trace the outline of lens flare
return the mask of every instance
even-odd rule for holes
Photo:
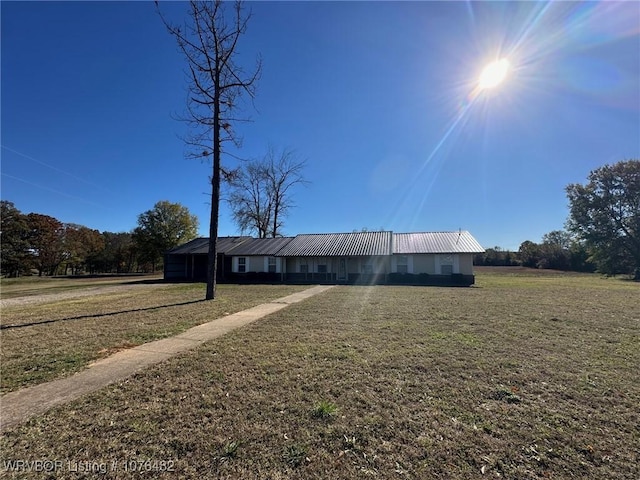
[[[510,63],[507,59],[504,58],[497,61],[495,61],[486,66],[479,78],[479,88],[481,89],[494,88],[504,81],[509,70]]]

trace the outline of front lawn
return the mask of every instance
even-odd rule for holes
[[[537,479],[547,478],[632,479],[640,478],[640,368],[640,285],[596,276],[543,276],[480,274],[474,288],[339,286],[149,369],[125,381],[50,412],[4,434],[1,442],[4,459],[87,461],[105,465],[109,478],[130,476],[126,463],[153,471],[153,478],[312,479],[410,478],[478,478]],[[60,478],[80,478],[65,465],[58,472]]]
[[[193,326],[273,300],[304,289],[300,286],[268,285],[239,286],[235,285],[218,285],[218,298],[213,302],[204,302],[205,284],[132,284],[89,296],[61,299],[32,304],[28,303],[2,308],[1,330],[2,346],[0,353],[2,368],[1,388],[3,393],[68,375],[85,368],[91,362],[120,350],[180,333]],[[88,285],[71,281],[73,290],[97,287],[93,282]],[[64,280],[66,286],[70,281]]]

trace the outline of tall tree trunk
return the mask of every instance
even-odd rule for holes
[[[214,111],[213,124],[213,161],[211,207],[210,220],[209,243],[207,273],[207,283],[205,299],[210,300],[215,299],[217,260],[217,243],[219,212],[220,186],[220,158],[221,154],[220,143],[220,116],[219,75],[216,75],[216,80],[213,109]]]
[[[273,222],[272,237],[275,238],[277,237],[278,218],[279,212],[279,199],[276,199],[276,200],[274,208],[274,217]]]
[[[221,154],[223,141],[237,141],[232,126],[238,119],[232,112],[236,108],[237,100],[242,92],[254,96],[254,83],[259,76],[261,68],[259,59],[254,74],[244,79],[244,73],[234,60],[238,38],[245,33],[249,15],[243,15],[241,2],[235,2],[233,20],[225,18],[225,3],[221,0],[211,2],[190,1],[190,13],[193,24],[185,28],[169,24],[161,15],[163,22],[171,34],[177,39],[179,47],[186,57],[190,74],[189,93],[187,103],[187,113],[184,120],[194,127],[196,133],[187,137],[185,142],[196,149],[189,155],[195,158],[202,158],[203,148],[207,157],[208,141],[213,140],[211,188],[211,203],[207,265],[207,280],[205,300],[215,299],[217,266],[217,238],[218,234],[221,173]],[[212,131],[212,138],[208,136],[208,131]],[[221,128],[225,128],[225,133],[221,132]]]

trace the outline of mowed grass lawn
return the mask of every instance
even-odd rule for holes
[[[77,291],[86,288],[107,287],[106,294],[97,289],[95,295],[41,302],[2,307],[0,360],[2,365],[1,388],[3,393],[68,375],[83,369],[91,362],[120,350],[181,333],[190,327],[305,289],[301,286],[268,285],[258,286],[219,285],[217,291],[218,299],[214,302],[204,302],[205,284],[137,284],[123,285],[113,288],[113,281],[73,281],[62,279],[59,287],[55,287],[56,281],[44,282],[45,286],[37,291],[31,288],[41,282],[27,282],[22,289],[20,283],[14,286],[28,292],[29,297],[39,293],[58,293],[60,289]],[[3,298],[6,289],[3,283]]]
[[[9,278],[4,278],[0,279],[0,286],[2,299],[40,295],[44,293],[59,293],[85,289],[93,287],[102,287],[107,286],[159,282],[163,279],[161,274],[149,274],[147,275],[114,275],[79,277],[75,278],[53,277],[39,277],[33,276],[29,277]]]
[[[487,478],[532,479],[545,478],[640,479],[640,284],[590,275],[512,275],[481,273],[474,288],[340,286],[295,305],[66,406],[62,406],[2,434],[2,459],[62,461],[55,478],[81,478],[78,465],[104,469],[107,478],[137,478],[141,469],[148,478],[317,479],[396,478]],[[32,478],[47,478],[47,473],[33,473]]]

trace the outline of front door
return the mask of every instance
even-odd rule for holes
[[[342,257],[340,258],[339,259],[338,264],[337,281],[347,282],[347,259],[348,258]]]

